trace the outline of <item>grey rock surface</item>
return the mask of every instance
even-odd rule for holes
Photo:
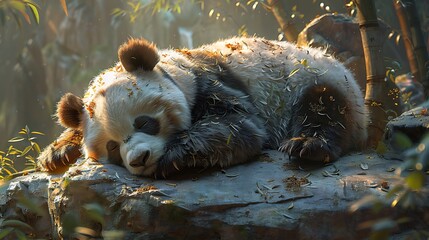
[[[42,173],[36,173],[14,179],[1,189],[0,206],[2,217],[18,219],[31,225],[34,229],[33,236],[42,238],[69,239],[76,230],[73,224],[87,228],[79,228],[81,232],[93,231],[93,235],[104,236],[105,240],[114,233],[122,236],[114,239],[360,239],[369,235],[369,230],[359,230],[358,225],[381,215],[363,210],[352,214],[349,210],[351,204],[367,195],[382,197],[387,193],[380,187],[382,183],[393,186],[401,180],[390,170],[403,163],[397,158],[383,158],[375,154],[355,154],[343,157],[332,165],[311,165],[289,160],[281,152],[269,151],[257,161],[223,170],[217,169],[208,170],[198,173],[188,173],[183,177],[166,180],[155,180],[130,175],[125,168],[108,164],[104,165],[88,161],[79,163],[63,175],[49,175]],[[403,212],[397,209],[382,213],[381,216],[396,216],[406,215],[415,219],[411,228],[416,229],[427,227],[429,209],[427,205],[415,213]],[[39,212],[35,213],[25,207],[19,196],[24,196],[38,204]],[[409,229],[399,229],[399,234]]]
[[[386,126],[387,130],[385,136],[386,139],[391,148],[397,150],[404,150],[404,146],[398,146],[396,139],[398,133],[405,135],[415,144],[419,143],[423,137],[429,133],[429,100],[416,107],[403,113],[398,117],[391,120]]]

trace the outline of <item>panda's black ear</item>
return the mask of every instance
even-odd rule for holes
[[[141,68],[146,71],[152,71],[156,65],[159,61],[159,56],[155,45],[142,38],[138,39],[131,38],[125,43],[120,46],[118,52],[118,57],[126,71],[130,72]]]
[[[61,99],[58,103],[57,106],[57,116],[60,124],[65,127],[68,128],[72,128],[76,129],[80,128],[84,106],[83,100],[80,98],[71,93],[66,93]]]

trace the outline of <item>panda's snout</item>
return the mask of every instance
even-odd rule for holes
[[[148,149],[147,151],[143,151],[139,156],[132,160],[129,164],[132,167],[136,168],[145,166],[146,161],[147,161],[150,156],[150,152]]]

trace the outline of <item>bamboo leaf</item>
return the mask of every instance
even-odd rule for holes
[[[12,172],[7,169],[8,168],[3,167],[2,170],[3,171],[7,173],[6,177],[7,176],[12,175]]]
[[[37,6],[31,3],[28,3],[28,5],[32,13],[34,18],[35,18],[36,23],[39,24],[40,20],[39,12],[38,11]]]
[[[379,154],[383,154],[387,152],[388,150],[388,149],[385,143],[381,141],[379,141],[376,148],[376,153]]]
[[[30,146],[28,146],[22,151],[20,155],[17,156],[20,157],[21,157],[26,155],[32,148],[31,144]]]
[[[15,228],[9,227],[7,228],[5,228],[0,231],[0,239],[2,239],[9,235],[14,229]]]
[[[367,163],[361,163],[360,166],[362,170],[368,170],[368,168],[369,168]]]
[[[412,147],[413,144],[409,137],[403,133],[399,132],[398,132],[393,136],[393,140],[396,145],[404,149]]]
[[[21,153],[23,151],[21,151],[17,149],[12,146],[10,146],[8,150],[7,156],[8,155],[16,155]]]
[[[39,146],[36,142],[33,142],[32,145],[36,153],[39,154],[41,153],[41,150]]]
[[[25,194],[21,194],[23,193],[19,194],[17,199],[19,203],[26,207],[30,212],[35,213],[39,216],[45,216],[46,214],[39,205],[40,205],[36,200],[38,199],[30,198],[29,196],[25,196]]]
[[[4,156],[3,161],[5,164],[9,164],[9,162],[12,163],[14,162],[9,158],[5,157]]]
[[[300,69],[301,68],[298,68],[294,69],[289,73],[288,78],[289,78],[296,74]]]
[[[395,228],[397,226],[396,222],[390,219],[381,219],[383,220],[379,220],[372,225],[372,230],[375,231],[380,231],[389,230]]]
[[[19,240],[27,240],[27,238],[25,234],[21,231],[17,229],[16,228],[14,232],[18,239]]]
[[[7,141],[10,143],[20,142],[24,140],[25,140],[25,138],[15,137]]]
[[[60,0],[61,5],[65,14],[66,14],[67,17],[68,15],[67,5],[65,0]]]
[[[3,221],[2,226],[6,227],[10,227],[17,228],[22,230],[26,230],[33,231],[33,228],[28,224],[19,220],[18,220],[10,219],[12,220],[7,220]]]
[[[125,11],[119,8],[115,8],[114,10],[113,8],[112,15],[115,16],[119,16],[123,15],[121,16],[125,15]]]
[[[19,11],[19,12],[24,11],[25,11],[25,6],[24,2],[20,1],[8,1],[8,5],[12,8]]]
[[[348,2],[350,3],[345,4],[345,6],[350,8],[351,7],[354,5],[353,1]]]
[[[252,10],[255,10],[259,3],[257,0],[253,5],[252,8]]]
[[[424,183],[425,178],[424,174],[420,171],[415,171],[417,172],[413,172],[408,176],[406,178],[406,182],[409,187],[414,190],[418,190],[422,188]]]
[[[105,212],[104,208],[100,205],[96,203],[89,203],[87,204],[86,204],[82,207],[86,210],[86,214],[92,219],[104,225],[104,217],[103,217]]]
[[[399,40],[400,42],[401,35],[397,35],[395,42],[397,46],[398,44],[399,46]]]
[[[26,155],[25,159],[29,160],[25,163],[26,166],[30,166],[30,167],[35,165],[36,163],[36,162],[33,156],[28,155],[27,157]]]

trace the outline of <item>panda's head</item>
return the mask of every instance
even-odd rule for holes
[[[117,66],[105,71],[93,79],[83,99],[69,93],[64,96],[58,104],[57,116],[62,125],[69,128],[82,129],[84,136],[83,148],[86,156],[99,160],[107,159],[115,163],[124,165],[132,174],[149,176],[156,171],[158,159],[164,154],[165,144],[172,135],[189,127],[191,120],[190,110],[185,95],[171,77],[158,65],[159,57],[155,46],[142,39],[131,39],[120,47],[118,52],[120,61]]]

